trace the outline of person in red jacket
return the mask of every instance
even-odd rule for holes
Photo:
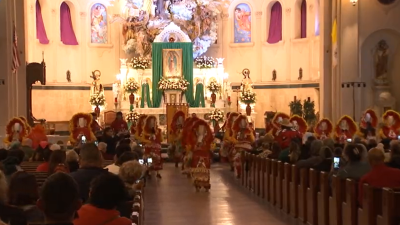
[[[368,152],[368,159],[371,166],[371,171],[362,177],[359,182],[359,203],[362,204],[363,192],[363,184],[367,184],[374,187],[380,187],[395,188],[400,187],[400,169],[393,168],[386,166],[384,162],[385,158],[384,152],[381,149],[375,148]]]
[[[121,132],[127,132],[128,130],[128,126],[127,122],[123,119],[123,115],[122,112],[117,112],[116,115],[116,119],[112,122],[111,127],[114,131],[117,134]]]
[[[292,139],[295,138],[300,138],[301,140],[301,136],[299,132],[294,129],[293,130],[293,125],[288,118],[284,118],[280,124],[281,125],[281,129],[278,133],[275,140],[278,142],[282,149],[288,148]]]

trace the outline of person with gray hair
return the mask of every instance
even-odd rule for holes
[[[98,150],[97,146],[93,143],[88,143],[83,145],[80,151],[80,167],[76,172],[71,173],[71,177],[76,181],[79,187],[81,197],[84,202],[88,199],[89,195],[89,190],[91,181],[98,176],[108,172],[108,170],[103,169],[102,166],[103,160],[101,152]]]

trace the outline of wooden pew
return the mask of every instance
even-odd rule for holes
[[[282,198],[283,192],[283,187],[282,183],[284,175],[284,165],[281,161],[277,161],[276,164],[277,164],[276,167],[275,179],[276,195],[276,205],[278,209],[282,209],[283,205],[283,196]]]
[[[377,223],[377,217],[378,215],[382,215],[382,188],[377,188],[367,185],[369,184],[364,184],[363,189],[363,200],[362,204],[360,208],[358,208],[358,224],[367,225],[376,225]]]
[[[241,173],[242,175],[240,179],[241,179],[241,182],[242,186],[247,187],[246,185],[247,183],[247,174],[246,169],[248,161],[249,156],[250,154],[244,151],[242,151],[241,154],[241,163],[242,161]]]
[[[306,190],[307,208],[307,223],[311,225],[317,225],[318,223],[318,216],[320,211],[319,211],[317,203],[317,194],[319,187],[319,171],[313,170],[315,169],[310,169],[309,172],[309,179],[308,186]]]
[[[291,172],[290,191],[290,215],[296,218],[298,217],[299,201],[298,193],[299,185],[299,179],[300,181],[299,175],[299,171],[295,165],[291,165]]]
[[[271,194],[271,190],[273,189],[270,189],[272,181],[271,179],[270,181],[271,165],[271,161],[270,159],[266,159],[265,166],[265,190],[266,198],[268,202],[271,202],[272,197]]]
[[[299,214],[298,212],[298,217],[300,221],[305,222],[307,221],[307,204],[306,191],[308,187],[308,181],[309,169],[301,169],[300,172],[300,182],[298,188],[298,202],[299,202],[298,206]]]
[[[321,172],[320,174],[320,178],[319,187],[317,194],[317,198],[318,218],[318,224],[321,225],[330,225],[329,212],[329,191],[330,187],[329,180],[329,174],[325,172]]]
[[[382,214],[377,216],[377,225],[396,225],[400,224],[400,189],[395,189],[383,188],[382,195]]]
[[[332,178],[332,183],[331,188],[332,186],[332,192],[330,196],[329,197],[329,211],[330,225],[341,225],[343,224],[342,211],[342,202],[344,201],[345,189],[345,180],[343,180],[334,175]]]
[[[261,191],[261,196],[263,199],[267,199],[267,192],[266,188],[268,187],[267,180],[268,180],[266,174],[266,165],[267,159],[261,159]]]
[[[343,197],[345,196],[346,197],[342,199],[346,200],[342,202],[342,211],[343,225],[357,225],[357,219],[358,221],[357,214],[357,187],[358,189],[357,183],[355,180],[347,179],[345,182],[345,187],[346,185],[345,191]],[[363,225],[365,224],[361,224],[359,225]]]
[[[287,163],[285,163],[284,166],[284,174],[282,184],[283,188],[281,189],[283,190],[282,197],[282,205],[283,211],[289,214],[290,212],[290,198],[293,194],[290,193],[291,173],[291,165]]]
[[[276,203],[277,196],[276,195],[276,181],[275,177],[277,172],[277,161],[275,160],[271,160],[270,166],[269,181],[270,181],[269,184],[270,202],[273,205],[277,204]]]
[[[258,157],[256,157],[255,170],[256,170],[255,177],[255,192],[257,196],[261,197],[261,186],[262,168],[262,158]]]

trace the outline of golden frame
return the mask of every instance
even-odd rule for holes
[[[168,78],[182,78],[182,63],[183,65],[182,58],[182,49],[163,49],[163,77]],[[169,60],[171,55],[177,61],[174,61],[174,67],[175,71],[170,71],[169,64]]]

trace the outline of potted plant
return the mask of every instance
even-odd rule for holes
[[[216,94],[215,93],[219,92],[221,89],[221,85],[215,81],[211,81],[207,86],[206,88],[211,92],[212,92],[211,97],[211,107],[215,107],[216,98]]]
[[[89,101],[92,106],[96,106],[95,107],[94,111],[98,117],[100,114],[100,110],[99,106],[104,106],[105,104],[105,97],[102,93],[98,93],[96,94],[92,94]]]
[[[301,101],[296,99],[296,97],[294,97],[294,100],[289,103],[291,117],[293,115],[297,115],[301,117],[303,116],[303,107]]]
[[[129,78],[126,82],[124,86],[124,91],[130,93],[129,97],[130,107],[130,111],[134,110],[133,109],[133,105],[135,100],[135,96],[134,93],[137,93],[140,87],[138,83],[136,82],[134,78]]]
[[[251,108],[250,104],[254,104],[256,101],[256,94],[253,92],[249,90],[245,91],[243,91],[240,97],[240,101],[245,104],[247,105],[246,108],[246,115],[249,116],[251,115],[252,108]]]
[[[315,111],[315,102],[310,100],[310,98],[306,99],[308,100],[304,100],[303,105],[303,113],[304,113],[303,117],[308,124],[310,125],[314,123],[316,121],[317,117]]]
[[[221,110],[217,109],[215,109],[210,112],[210,117],[209,115],[210,120],[213,124],[215,133],[219,131],[220,128],[219,123],[222,123],[224,118],[224,114]]]

